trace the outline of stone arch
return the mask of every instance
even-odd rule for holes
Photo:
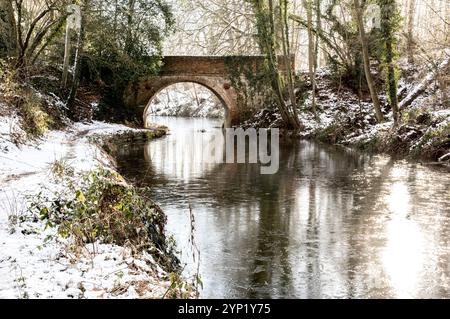
[[[148,127],[147,118],[147,114],[151,103],[159,92],[172,85],[179,83],[185,83],[189,82],[198,84],[208,89],[217,97],[224,107],[225,111],[224,127],[230,127],[233,122],[236,108],[235,92],[229,83],[224,79],[220,77],[187,76],[186,76],[161,76],[148,79],[144,84],[140,92],[144,95],[140,98],[146,100],[145,107],[142,114],[144,123],[144,127]]]
[[[234,72],[240,70],[238,64],[246,67],[246,69],[256,74],[264,69],[265,56],[163,56],[161,68],[157,76],[141,79],[138,81],[129,83],[124,93],[123,98],[124,106],[130,109],[126,112],[135,117],[143,118],[143,115],[147,113],[147,107],[150,100],[161,90],[169,85],[181,82],[191,82],[199,84],[211,90],[219,99],[225,107],[225,127],[229,127],[240,122],[243,112],[248,107],[246,99],[239,98],[236,90],[232,87],[231,78],[237,75]],[[279,57],[279,66],[283,73],[287,66],[295,72],[295,56],[287,57]],[[261,91],[256,94],[262,97],[268,93]],[[245,79],[244,74],[241,74],[241,78]],[[286,58],[291,63],[286,63]],[[239,68],[236,70],[230,68]],[[242,97],[242,91],[239,96]]]

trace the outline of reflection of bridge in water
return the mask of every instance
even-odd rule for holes
[[[168,118],[167,120],[171,122],[171,134],[165,138],[153,141],[147,144],[144,148],[144,154],[145,160],[153,166],[155,171],[164,173],[170,179],[174,178],[188,182],[192,176],[198,177],[212,170],[220,162],[219,158],[224,159],[225,149],[224,136],[219,126],[221,125],[219,120],[217,120],[217,128],[211,127],[211,119],[206,120],[208,127],[203,126],[203,119]],[[164,124],[164,118],[158,116],[158,123]],[[176,127],[172,124],[175,120]]]
[[[450,277],[448,262],[450,216],[448,194],[450,182],[443,170],[392,159],[386,156],[368,154],[304,140],[292,141],[280,147],[280,170],[275,175],[261,175],[257,164],[228,164],[205,166],[205,172],[183,152],[182,165],[176,165],[158,155],[159,151],[176,155],[180,152],[169,150],[182,134],[187,136],[182,142],[197,150],[203,142],[189,139],[188,130],[212,132],[217,124],[205,119],[157,118],[152,119],[173,129],[173,134],[150,142],[155,145],[146,151],[152,156],[150,164],[144,160],[142,147],[131,144],[132,154],[127,156],[125,146],[122,158],[117,161],[123,175],[141,181],[141,186],[149,186],[153,189],[152,197],[162,208],[168,217],[167,229],[180,245],[182,261],[188,263],[186,270],[194,274],[197,264],[193,262],[188,239],[191,234],[189,206],[195,214],[195,237],[201,251],[200,271],[205,288],[201,292],[203,298],[331,298],[444,297],[450,295],[450,288],[444,285]]]

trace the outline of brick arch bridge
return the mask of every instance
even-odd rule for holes
[[[214,93],[222,103],[225,110],[225,121],[224,126],[228,127],[239,122],[239,108],[245,108],[238,101],[238,95],[230,80],[231,75],[230,65],[229,61],[237,61],[256,73],[263,68],[264,56],[235,56],[231,57],[221,56],[165,56],[163,59],[163,65],[158,75],[149,77],[141,80],[138,84],[130,85],[126,91],[124,98],[125,105],[135,109],[143,119],[145,128],[147,125],[147,114],[150,104],[159,92],[170,85],[183,82],[191,82],[196,83],[205,87]],[[294,70],[294,57],[291,57],[290,66]],[[280,59],[280,68],[284,69],[284,59]]]

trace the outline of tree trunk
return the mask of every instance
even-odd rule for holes
[[[359,31],[361,45],[362,47],[363,58],[364,64],[364,68],[367,84],[368,85],[374,107],[375,113],[376,118],[378,122],[383,122],[383,115],[381,111],[381,108],[377,90],[371,73],[370,66],[370,59],[367,40],[364,28],[363,15],[362,8],[360,4],[359,0],[354,0],[355,11],[356,13],[356,18]]]
[[[81,70],[81,63],[84,45],[85,35],[85,29],[87,12],[89,12],[90,0],[85,0],[81,9],[81,28],[79,32],[76,49],[74,67],[74,71],[72,84],[67,103],[68,109],[72,116],[76,113],[75,106],[75,101],[78,89],[80,84]]]
[[[316,102],[316,85],[315,76],[316,62],[317,64],[316,57],[314,36],[312,31],[313,27],[313,15],[312,0],[304,0],[304,6],[306,10],[307,18],[307,22],[308,28],[307,26],[308,36],[308,59],[309,75],[312,88],[312,107],[314,115],[317,117]]]
[[[65,44],[64,55],[63,66],[62,81],[61,86],[65,89],[67,85],[68,73],[69,64],[70,60],[70,54],[71,50],[70,49],[71,45],[70,44],[71,40],[70,33],[70,28],[68,22],[66,25]]]
[[[379,4],[381,9],[381,34],[384,40],[384,66],[387,70],[387,88],[389,101],[393,114],[394,123],[397,124],[399,116],[397,90],[398,92],[398,85],[396,75],[395,48],[396,44],[395,37],[396,19],[398,19],[397,10],[395,0],[379,0]]]
[[[276,51],[276,34],[274,18],[274,8],[272,0],[268,0],[269,12],[264,13],[262,7],[261,10],[262,14],[266,14],[266,18],[268,23],[268,27],[266,31],[262,35],[263,37],[267,37],[266,44],[266,54],[268,58],[269,70],[271,77],[272,88],[274,89],[278,102],[281,115],[284,121],[289,128],[293,126],[291,117],[290,117],[285,101],[283,91],[283,82],[280,74],[278,68],[278,57]]]
[[[261,50],[265,56],[267,61],[267,73],[270,78],[270,83],[276,98],[281,117],[288,128],[293,129],[299,129],[300,127],[298,118],[289,109],[284,98],[284,86],[282,77],[278,68],[279,66],[277,52],[276,48],[278,43],[275,22],[275,12],[273,2],[273,0],[256,0],[252,2],[254,9],[257,22],[258,38]]]
[[[5,55],[10,57],[14,57],[18,55],[17,35],[17,31],[13,9],[12,0],[1,0],[0,7],[0,50],[2,49],[2,45]],[[0,51],[0,55],[2,52]]]
[[[403,109],[412,104],[412,102],[424,92],[430,84],[434,82],[441,72],[444,72],[449,69],[450,65],[450,57],[447,57],[438,67],[430,72],[420,84],[416,87],[400,102],[399,107],[400,110]]]
[[[280,19],[282,26],[281,35],[282,33],[282,38],[281,38],[284,56],[284,60],[286,75],[288,82],[288,90],[291,103],[291,109],[293,121],[296,128],[300,128],[300,123],[297,110],[296,96],[295,93],[294,77],[292,73],[291,62],[291,48],[289,40],[289,35],[288,12],[288,0],[280,0]]]
[[[320,37],[319,35],[322,31],[322,26],[321,9],[321,5],[320,0],[315,0],[316,21],[316,31],[317,29],[315,40],[315,70],[317,71],[318,67],[319,69],[321,65],[321,53],[320,55],[321,50],[320,45]]]
[[[128,2],[127,23],[127,34],[125,44],[125,51],[129,54],[133,53],[132,52],[133,44],[133,31],[132,33],[135,11],[135,6],[136,0],[129,0]]]
[[[390,105],[393,113],[394,123],[397,124],[399,118],[398,97],[397,98],[398,85],[396,75],[396,69],[394,63],[394,51],[393,47],[394,43],[392,36],[386,38],[386,62],[388,66],[388,92]]]
[[[416,6],[416,0],[409,0],[408,17],[407,41],[407,46],[408,62],[412,64],[413,62],[414,64],[414,21]]]

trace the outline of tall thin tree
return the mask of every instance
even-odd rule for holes
[[[414,63],[414,25],[415,21],[416,5],[416,0],[409,0],[408,13],[407,37],[407,48],[408,62],[410,63]]]
[[[394,123],[398,124],[399,114],[397,90],[398,85],[397,81],[396,52],[396,45],[395,32],[398,26],[399,17],[397,5],[395,0],[378,0],[381,11],[381,21],[380,25],[381,29],[381,35],[383,39],[383,62],[387,75],[387,88],[390,105],[393,113]]]
[[[370,93],[371,97],[374,107],[375,115],[378,122],[383,122],[384,120],[383,115],[381,111],[381,106],[380,101],[378,96],[378,92],[371,72],[369,51],[367,37],[365,31],[363,15],[363,8],[361,5],[359,0],[354,0],[355,16],[359,32],[359,36],[361,44],[363,56],[364,68],[367,83]]]

